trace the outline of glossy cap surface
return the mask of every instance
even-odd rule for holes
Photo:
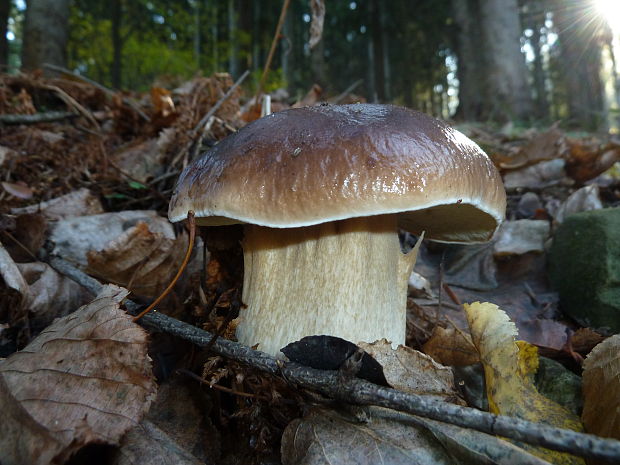
[[[470,139],[442,122],[422,113],[391,105],[356,104],[352,105],[327,105],[287,110],[269,115],[253,122],[219,143],[201,158],[185,169],[179,179],[170,204],[169,217],[172,222],[186,219],[188,210],[195,210],[198,225],[215,225],[249,223],[276,228],[293,228],[355,217],[399,213],[399,226],[415,233],[426,231],[426,238],[449,242],[472,242],[488,240],[504,217],[506,198],[500,175],[488,156]]]

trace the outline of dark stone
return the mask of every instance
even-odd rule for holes
[[[556,232],[549,258],[549,272],[551,283],[560,294],[560,308],[580,323],[593,328],[605,328],[614,332],[620,332],[620,207],[578,213],[568,216]]]

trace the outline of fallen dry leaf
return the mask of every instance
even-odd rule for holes
[[[151,371],[151,363],[147,353],[147,334],[118,306],[129,292],[115,286],[104,286],[101,292],[90,304],[63,318],[57,320],[21,351],[12,355],[0,364],[0,408],[3,413],[3,420],[0,424],[0,449],[3,454],[2,463],[6,465],[61,463],[83,446],[91,443],[118,444],[123,434],[138,423],[148,408],[154,396],[156,387]]]
[[[325,409],[315,408],[303,418],[295,420],[288,425],[283,435],[281,451],[283,464],[323,465],[350,464],[417,464],[421,465],[450,464],[501,464],[544,465],[548,463],[509,443],[494,436],[463,428],[378,407],[369,407],[359,411],[357,416]]]
[[[33,192],[31,188],[24,184],[13,183],[5,182],[1,182],[2,186],[6,192],[16,197],[23,199],[28,199],[33,196]]]
[[[440,326],[436,326],[431,337],[423,346],[423,351],[435,360],[444,365],[453,366],[465,366],[474,364],[479,362],[479,357],[475,347],[472,342],[469,333],[458,330],[451,326],[444,328]]]
[[[88,189],[83,188],[65,195],[37,204],[24,207],[10,209],[13,214],[26,214],[39,213],[49,220],[61,220],[81,216],[98,214],[103,213],[103,208],[99,199],[92,194]]]
[[[87,253],[91,251],[102,251],[108,243],[116,239],[139,222],[146,222],[151,232],[160,234],[171,239],[175,238],[173,227],[168,220],[158,215],[156,211],[147,210],[127,211],[79,217],[59,221],[52,229],[50,240],[55,243],[54,253],[85,268],[88,264]]]
[[[587,431],[600,436],[620,439],[620,335],[614,335],[596,346],[584,361],[583,383],[584,405],[582,418]]]
[[[534,363],[530,349],[521,354],[516,339],[517,333],[516,326],[498,306],[488,303],[475,302],[464,306],[469,324],[473,342],[477,349],[484,368],[487,394],[490,409],[492,413],[518,417],[524,419],[557,427],[579,431],[583,428],[578,418],[569,411],[538,393],[532,381],[530,368]],[[581,464],[585,463],[582,459],[569,455],[527,445],[519,445],[533,454],[555,464]],[[524,354],[531,359],[524,360]]]
[[[136,294],[148,297],[154,297],[160,294],[170,281],[180,266],[187,248],[188,235],[181,235],[175,239],[171,239],[163,235],[151,232],[148,225],[144,222],[140,222],[128,229],[116,239],[107,244],[103,251],[88,251],[88,272],[105,280],[126,287]]]
[[[324,0],[311,0],[310,4],[312,15],[312,19],[310,27],[310,37],[308,41],[308,45],[311,50],[320,42],[323,32],[323,27],[325,15],[325,9],[326,11]]]
[[[112,465],[140,465],[144,464],[155,465],[167,465],[171,464],[180,465],[200,465],[206,463],[199,460],[178,444],[168,435],[151,422],[147,421],[143,422],[129,431],[123,438],[121,446],[112,462]]]
[[[400,345],[397,349],[392,349],[391,343],[383,339],[372,343],[358,343],[360,347],[370,355],[382,366],[384,375],[388,383],[393,387],[402,391],[417,394],[437,396],[443,400],[447,398],[454,400],[459,398],[454,385],[454,379],[451,369],[441,365],[427,355],[405,346]]]
[[[360,465],[386,463],[395,465],[402,464],[437,465],[455,463],[454,458],[431,436],[426,431],[399,419],[407,417],[397,412],[377,409],[372,409],[372,416],[367,422],[363,422],[351,415],[346,416],[334,411],[316,408],[302,419],[295,420],[287,426],[282,437],[281,456],[283,465],[325,465],[356,464]]]
[[[30,322],[33,327],[40,329],[50,324],[56,318],[65,316],[81,305],[87,302],[91,296],[85,289],[72,280],[58,273],[46,263],[38,262],[17,264],[18,269],[28,284],[27,299],[29,303],[28,309]]]

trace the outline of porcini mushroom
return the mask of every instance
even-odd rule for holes
[[[169,217],[172,222],[185,219],[189,210],[195,211],[197,225],[211,226],[244,223],[244,276],[242,300],[247,305],[236,332],[239,341],[280,357],[280,348],[306,335],[328,334],[356,342],[386,338],[394,344],[405,344],[407,280],[415,263],[415,253],[402,254],[397,233],[399,227],[418,234],[425,232],[427,238],[447,242],[481,242],[489,239],[504,217],[506,198],[500,175],[489,158],[474,142],[444,123],[419,112],[388,105],[357,104],[340,106],[328,105],[287,110],[259,119],[219,143],[182,173],[170,204]]]

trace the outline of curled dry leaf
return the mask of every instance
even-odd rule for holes
[[[444,328],[440,326],[436,326],[430,339],[424,344],[423,348],[424,352],[440,363],[451,366],[465,366],[474,364],[479,362],[479,357],[474,345],[469,334],[451,326]]]
[[[52,221],[87,215],[94,215],[103,213],[103,208],[99,199],[92,194],[88,189],[83,188],[65,195],[43,202],[25,207],[15,208],[11,209],[12,214],[28,214],[39,213],[47,219]]]
[[[496,437],[468,429],[377,407],[369,407],[362,410],[366,418],[318,408],[312,410],[302,419],[295,420],[286,427],[282,440],[282,460],[284,464],[306,465],[367,464],[418,464],[422,465],[449,464],[501,464],[544,465],[548,463],[507,442]]]
[[[470,305],[464,304],[473,342],[477,349],[484,368],[487,394],[490,409],[492,413],[518,417],[527,420],[581,432],[583,428],[578,418],[569,411],[538,393],[532,381],[530,366],[536,365],[529,345],[525,346],[528,350],[521,352],[515,339],[517,334],[516,326],[498,306],[488,303],[475,302]],[[537,456],[556,464],[584,464],[583,460],[573,456],[527,445],[520,446]]]
[[[372,343],[358,343],[360,347],[370,355],[382,366],[385,378],[391,386],[402,391],[418,394],[437,396],[453,400],[459,398],[454,385],[454,380],[452,372],[449,368],[441,365],[436,362],[429,356],[413,349],[401,345],[396,349],[392,349],[391,344],[387,340],[383,339]]]
[[[145,420],[139,425],[130,430],[123,438],[121,446],[111,465],[141,465],[147,463],[150,465],[167,465],[171,464],[180,465],[200,465],[206,463],[199,460],[188,451],[184,449],[167,434],[152,423]]]
[[[146,210],[131,211],[126,211],[79,217],[59,221],[52,229],[50,240],[55,244],[53,253],[86,268],[88,262],[87,255],[89,251],[100,251],[106,248],[107,244],[120,236],[126,231],[140,222],[148,223],[148,229],[152,232],[174,240],[175,236],[172,226],[168,220],[158,215],[156,211]]]
[[[88,271],[93,274],[107,281],[127,287],[134,293],[149,297],[153,297],[159,295],[177,271],[186,251],[188,239],[186,235],[182,235],[175,239],[171,239],[161,234],[151,232],[146,222],[141,222],[128,229],[116,239],[107,244],[103,251],[88,251]]]
[[[324,409],[314,409],[302,419],[295,420],[286,427],[282,439],[282,464],[287,465],[326,465],[355,464],[366,465],[382,463],[397,464],[414,464],[426,465],[455,464],[454,460],[434,438],[415,426],[399,419],[407,417],[397,412],[376,409],[368,410],[374,412],[368,421],[363,422],[351,415],[346,416],[337,412]]]
[[[21,351],[12,355],[0,364],[0,409],[3,413],[3,419],[0,423],[0,447],[3,465],[61,463],[87,443],[117,444],[123,434],[138,423],[150,405],[156,389],[147,352],[147,334],[118,306],[129,292],[115,286],[105,286],[95,300],[70,315],[57,320]]]
[[[310,4],[312,13],[312,19],[310,27],[310,37],[308,43],[310,49],[314,48],[320,41],[322,37],[323,31],[323,27],[326,9],[325,5],[324,0],[310,0]]]
[[[57,272],[46,263],[38,262],[17,264],[17,266],[28,285],[28,295],[30,318],[31,324],[40,329],[48,325],[56,318],[67,315],[80,305],[86,303],[91,296],[79,284]]]
[[[16,197],[23,199],[28,199],[33,196],[33,192],[31,188],[24,184],[13,183],[5,182],[1,182],[2,186],[6,192]]]
[[[596,346],[587,357],[584,363],[583,382],[584,406],[582,418],[587,431],[605,437],[612,437],[620,440],[620,335],[614,335]]]

